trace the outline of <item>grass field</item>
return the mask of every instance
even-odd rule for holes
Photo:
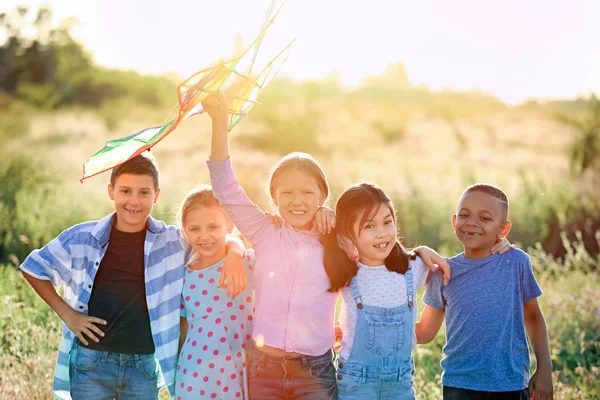
[[[543,292],[540,302],[548,324],[553,362],[556,399],[600,399],[600,284],[598,278],[599,259],[588,254],[581,243],[574,245],[564,241],[570,251],[563,260],[555,260],[535,245],[550,234],[551,226],[565,226],[588,212],[598,217],[597,175],[572,176],[568,151],[579,132],[537,109],[511,108],[485,98],[470,98],[468,105],[439,95],[430,101],[411,103],[403,97],[391,98],[376,94],[336,93],[327,95],[304,86],[283,100],[276,91],[265,93],[264,103],[233,131],[231,149],[235,170],[251,198],[265,209],[270,207],[265,189],[269,170],[282,154],[292,150],[308,151],[316,157],[328,174],[333,201],[344,188],[362,179],[376,182],[390,194],[398,210],[401,234],[406,245],[426,244],[449,256],[461,250],[448,221],[461,191],[469,184],[483,180],[504,187],[510,197],[513,228],[509,239],[529,251]],[[0,109],[0,253],[0,302],[0,399],[49,399],[56,352],[60,339],[60,321],[44,303],[36,297],[15,268],[31,249],[41,246],[64,229],[83,220],[100,218],[112,209],[106,193],[107,174],[79,183],[83,162],[110,139],[124,136],[163,122],[167,111],[130,107],[125,110],[111,108],[95,110],[74,108],[46,113],[13,105]],[[161,198],[152,215],[172,223],[177,204],[187,191],[199,184],[208,182],[209,122],[204,115],[188,121],[152,150],[161,169]],[[440,399],[440,366],[444,336],[441,332],[433,343],[416,349],[415,386],[420,399]]]

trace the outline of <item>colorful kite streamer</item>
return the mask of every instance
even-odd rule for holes
[[[195,73],[178,86],[177,93],[178,103],[174,108],[178,108],[177,117],[160,126],[145,129],[135,134],[107,142],[106,146],[90,157],[83,167],[83,175],[81,181],[111,169],[153,147],[175,129],[180,122],[192,116],[203,112],[201,101],[211,94],[221,91],[228,97],[230,120],[228,130],[232,130],[257,102],[258,95],[271,81],[277,74],[285,62],[295,38],[265,66],[259,74],[253,75],[253,70],[255,61],[266,32],[273,23],[286,0],[283,0],[275,12],[277,0],[273,0],[270,4],[262,24],[261,30],[257,37],[243,52],[240,56]]]

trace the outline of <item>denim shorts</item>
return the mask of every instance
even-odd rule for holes
[[[88,349],[76,343],[71,351],[69,360],[71,395],[73,400],[110,400],[114,399],[121,400],[135,399],[146,400],[156,400],[158,396],[158,364],[154,355],[122,354],[99,351]]]

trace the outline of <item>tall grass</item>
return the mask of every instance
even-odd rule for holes
[[[575,244],[563,264],[557,262],[538,248],[529,249],[534,270],[543,292],[540,298],[540,305],[545,316],[549,332],[556,399],[592,399],[600,397],[600,287],[598,272],[589,271],[588,260],[600,261],[586,253],[583,246]],[[0,399],[51,399],[51,384],[55,359],[61,338],[60,321],[52,311],[33,291],[13,266],[0,266],[0,291],[2,299],[0,306],[0,347]],[[441,399],[441,369],[439,365],[445,340],[445,331],[443,328],[434,341],[415,350],[415,388],[419,399]],[[164,389],[160,398],[167,398]],[[533,361],[532,371],[536,368]],[[535,360],[533,352],[530,357]],[[421,301],[420,310],[424,307]]]

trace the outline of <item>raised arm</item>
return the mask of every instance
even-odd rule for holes
[[[226,161],[229,157],[228,132],[228,104],[225,96],[221,93],[216,93],[218,94],[208,96],[202,103],[204,110],[210,115],[212,122],[212,135],[210,159],[213,161]]]
[[[229,157],[227,116],[227,101],[222,94],[208,96],[202,103],[205,109],[212,119],[212,135],[210,160],[208,164],[210,172],[211,184],[215,196],[227,213],[238,230],[251,242],[254,247],[258,246],[259,237],[262,232],[271,229],[276,230],[275,226],[269,223],[268,219],[264,212],[250,200],[240,184],[232,169]]]
[[[416,323],[415,333],[416,335],[418,344],[425,344],[431,342],[436,336],[444,319],[445,313],[445,309],[436,308],[426,305],[421,317],[420,321]]]

